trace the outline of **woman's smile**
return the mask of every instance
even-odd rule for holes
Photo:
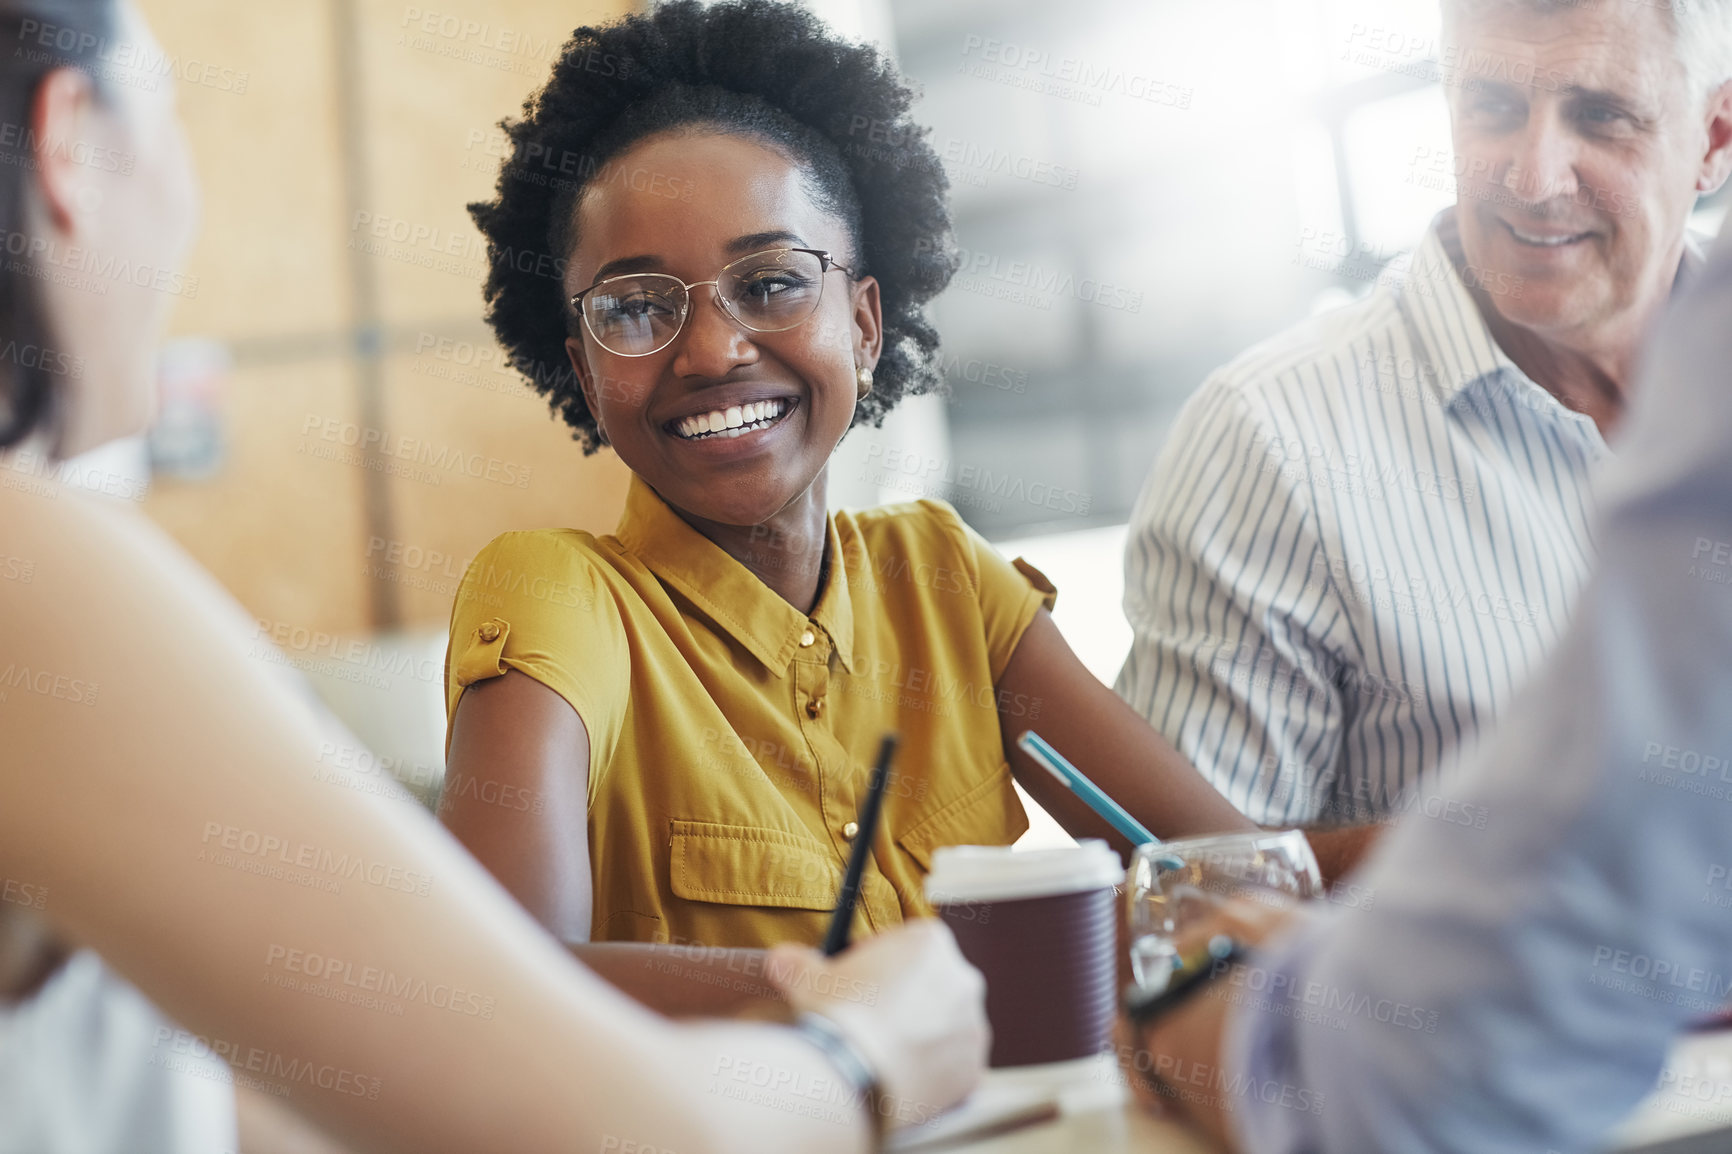
[[[770,518],[794,519],[777,527],[823,541],[824,471],[855,416],[861,368],[875,365],[881,318],[875,280],[852,277],[856,245],[846,222],[815,200],[803,165],[761,141],[709,129],[693,134],[658,134],[630,147],[620,163],[672,174],[707,193],[692,205],[605,184],[589,189],[574,210],[576,245],[568,265],[566,289],[579,318],[565,346],[574,368],[588,383],[591,411],[622,461],[673,507],[721,538],[752,531]],[[623,346],[646,332],[643,317],[660,317],[668,339],[661,347],[638,354]],[[791,321],[774,312],[773,301],[804,305]],[[742,316],[768,326],[754,329]]]
[[[770,399],[741,401],[719,398],[711,399],[709,408],[664,422],[663,430],[683,442],[694,444],[744,440],[756,445],[765,440],[758,435],[780,426],[799,404],[797,397],[779,397]]]

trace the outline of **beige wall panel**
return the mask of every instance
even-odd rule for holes
[[[453,594],[468,562],[491,538],[507,530],[559,526],[611,533],[619,518],[629,474],[610,450],[586,458],[564,424],[553,419],[544,401],[510,375],[486,366],[462,365],[463,346],[453,341],[442,358],[438,348],[391,358],[387,378],[394,466],[401,466],[391,480],[396,523],[395,541],[369,541],[368,579],[396,584],[406,625],[443,624],[448,620]]]
[[[378,265],[386,323],[403,324],[419,318],[478,316],[485,269],[485,244],[464,209],[467,202],[490,195],[504,147],[504,136],[494,127],[502,117],[518,115],[525,97],[543,85],[574,27],[616,19],[628,6],[603,0],[556,4],[540,0],[461,0],[408,6],[395,0],[362,0],[362,50],[366,79],[364,97],[372,162],[368,174],[372,217],[360,228]]]
[[[361,506],[361,472],[344,440],[358,436],[351,369],[338,360],[236,371],[227,404],[229,457],[220,476],[205,484],[157,480],[145,503],[146,511],[191,551],[258,618],[333,632],[367,632],[369,622],[360,558],[366,535]]]
[[[237,3],[233,0],[141,0],[140,6],[167,54],[177,59],[178,96],[204,194],[204,225],[186,272],[199,278],[199,294],[178,304],[174,331],[230,338],[325,332],[345,324],[349,306],[343,237],[342,171],[332,58],[331,5],[323,2]]]
[[[613,18],[625,5],[548,0],[462,1],[468,8],[357,0],[360,131],[368,149],[363,211],[388,224],[379,238],[345,206],[345,159],[336,69],[335,3],[326,0],[260,5],[221,0],[141,0],[158,38],[178,62],[179,96],[205,194],[204,229],[187,271],[199,278],[198,296],[179,302],[174,331],[231,342],[240,359],[227,398],[229,461],[220,475],[201,484],[158,480],[145,508],[218,576],[255,615],[297,627],[354,635],[374,628],[372,595],[389,580],[406,624],[444,623],[455,578],[423,572],[431,552],[440,571],[460,565],[505,528],[560,524],[612,529],[623,499],[625,472],[613,459],[585,459],[539,399],[503,371],[480,316],[484,253],[463,205],[490,190],[503,148],[490,127],[545,81],[559,48],[576,25]],[[361,321],[351,282],[352,242],[383,241],[370,256],[384,325],[396,332],[379,430],[362,428],[357,387],[367,369],[342,343]],[[412,440],[409,459],[387,456],[392,542],[380,542],[365,516],[364,449],[386,437]],[[478,366],[452,360],[457,338],[495,359]],[[407,545],[422,569],[400,567]],[[480,457],[482,478],[470,477],[465,466]],[[416,12],[441,11],[430,28]],[[434,461],[438,485],[416,456]]]

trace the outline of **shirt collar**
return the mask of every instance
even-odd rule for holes
[[[1523,381],[1527,378],[1496,342],[1450,254],[1459,251],[1453,208],[1439,214],[1410,259],[1408,271],[1398,294],[1399,305],[1434,376],[1430,383],[1441,406],[1449,407],[1470,385],[1505,371]]]
[[[785,676],[804,632],[815,622],[828,635],[842,664],[852,674],[854,624],[849,586],[852,577],[833,516],[826,517],[827,555],[830,559],[829,574],[810,619],[767,586],[745,566],[683,520],[647,483],[634,474],[629,484],[625,508],[614,536],[661,580],[678,591],[776,676]]]

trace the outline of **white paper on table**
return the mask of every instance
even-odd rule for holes
[[[884,1151],[897,1153],[935,1150],[1046,1120],[1059,1118],[1061,1110],[1061,1095],[1051,1088],[987,1082],[958,1106],[922,1124],[903,1128],[888,1135],[883,1146]]]

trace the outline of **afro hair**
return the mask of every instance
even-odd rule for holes
[[[874,275],[880,286],[884,343],[873,390],[858,406],[854,422],[875,424],[904,396],[942,390],[938,335],[923,308],[948,283],[955,265],[945,173],[922,128],[907,117],[914,92],[876,49],[838,39],[803,9],[773,0],[733,0],[707,7],[693,0],[678,0],[607,26],[578,28],[563,50],[545,87],[525,101],[522,118],[500,123],[511,143],[491,200],[468,206],[487,243],[486,316],[511,361],[570,426],[588,454],[602,442],[563,345],[577,330],[561,282],[583,189],[612,176],[611,162],[647,136],[687,129],[729,131],[770,144],[802,166],[817,203],[844,221],[855,249],[856,275]]]

